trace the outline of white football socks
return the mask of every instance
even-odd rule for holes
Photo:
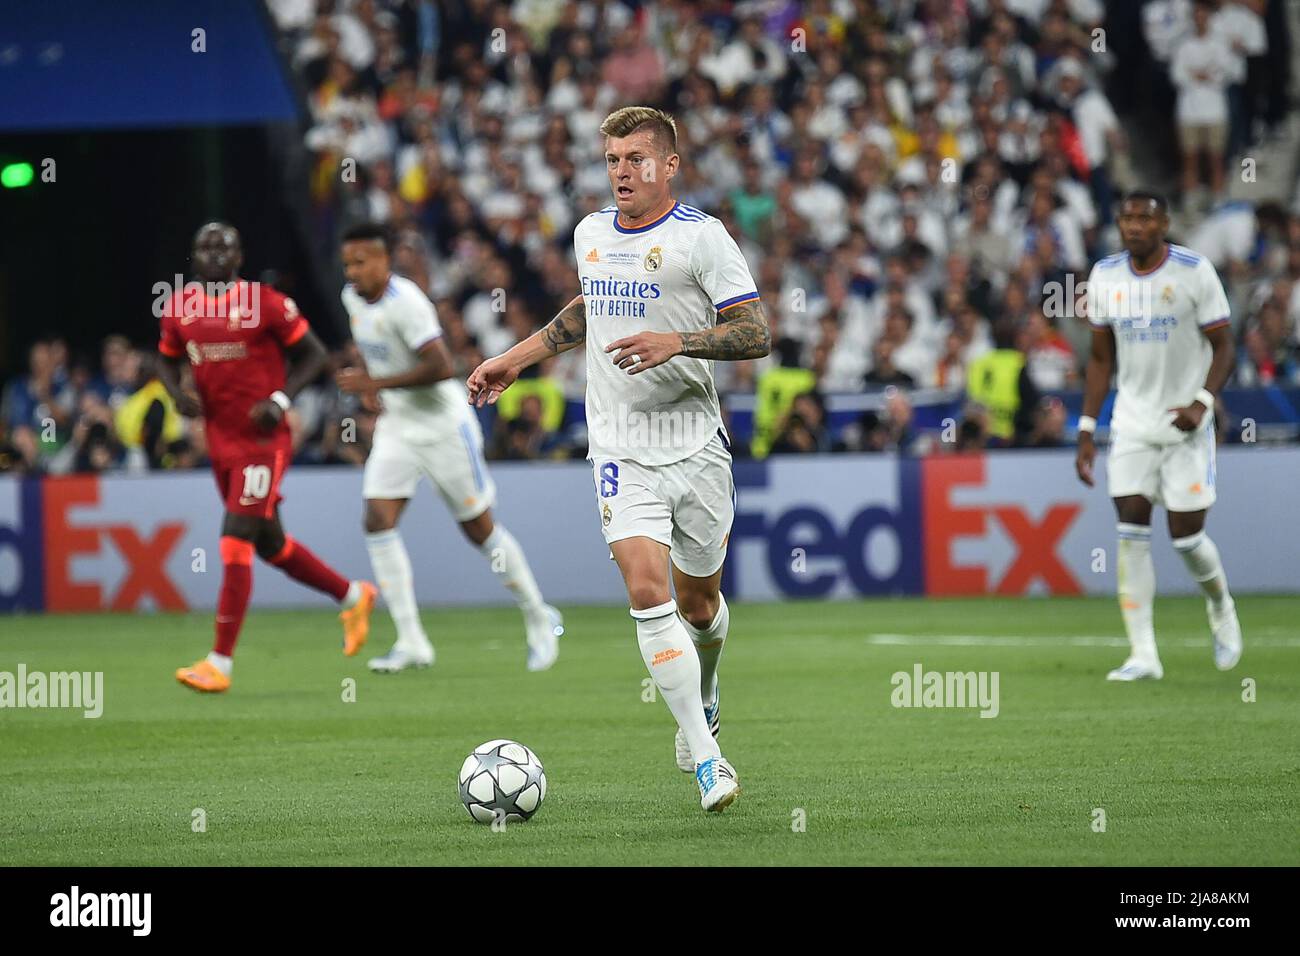
[[[704,716],[700,690],[701,676],[700,660],[689,635],[676,612],[676,604],[671,600],[658,606],[645,609],[632,609],[630,613],[636,622],[638,641],[643,659],[655,683],[685,736],[697,763],[722,754]]]
[[[1193,578],[1200,586],[1210,603],[1218,608],[1231,599],[1218,548],[1203,530],[1193,535],[1173,540],[1173,545],[1180,554]]]
[[[541,614],[544,604],[542,596],[522,548],[518,542],[504,526],[496,523],[492,532],[478,547],[480,551],[487,560],[494,574],[513,595],[518,606],[526,615]]]
[[[412,568],[408,553],[398,529],[394,528],[384,531],[366,534],[366,543],[372,567],[386,604],[397,630],[397,646],[412,651],[424,651],[430,643],[421,623],[414,589]]]
[[[1155,574],[1150,542],[1151,530],[1149,526],[1124,523],[1119,523],[1117,578],[1119,602],[1133,657],[1148,663],[1158,663],[1153,623],[1153,604],[1155,589]]]
[[[729,627],[729,609],[724,597],[719,593],[719,608],[712,621],[706,629],[698,629],[679,613],[684,627],[695,647],[699,657],[701,676],[701,695],[705,704],[712,705],[716,699],[717,687],[717,671]]]

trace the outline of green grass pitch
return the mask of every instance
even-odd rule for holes
[[[204,697],[177,685],[171,673],[208,650],[209,615],[10,617],[0,629],[0,671],[104,671],[104,713],[95,721],[69,710],[0,709],[0,862],[26,865],[377,864],[792,864],[1271,865],[1300,863],[1300,597],[1239,597],[1247,651],[1235,672],[1215,671],[1200,600],[1160,599],[1155,614],[1166,673],[1163,682],[1120,685],[1102,679],[1125,655],[1114,599],[881,600],[844,603],[736,604],[722,671],[722,745],[740,773],[744,795],[721,816],[701,812],[693,779],[674,768],[672,719],[661,701],[642,702],[644,670],[625,608],[567,608],[561,659],[550,673],[526,674],[519,617],[513,609],[428,609],[423,617],[440,655],[434,669],[385,677],[365,671],[364,657],[387,649],[393,627],[381,610],[363,655],[343,659],[334,615],[319,611],[250,613],[239,650],[232,691]],[[534,820],[498,831],[472,822],[457,799],[456,772],[469,749],[496,736],[518,739],[537,751],[548,772],[550,793]],[[1000,713],[990,720],[969,709],[901,709],[891,706],[891,675],[920,663],[926,670],[999,672]],[[195,809],[206,813],[206,832],[192,832]],[[1244,678],[1254,680],[1256,701],[1243,701]],[[355,703],[342,699],[348,677],[355,678]]]

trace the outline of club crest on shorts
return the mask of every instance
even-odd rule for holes
[[[662,251],[660,246],[653,246],[646,255],[643,262],[645,270],[653,272],[658,270],[662,264]]]
[[[602,506],[602,523],[604,527],[608,527],[612,520],[612,511],[608,503],[606,501]]]

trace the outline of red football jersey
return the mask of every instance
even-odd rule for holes
[[[215,295],[200,294],[195,283],[171,298],[162,317],[159,352],[170,357],[188,356],[204,411],[207,441],[213,460],[288,443],[289,427],[283,418],[273,432],[263,432],[248,417],[253,406],[285,386],[284,349],[299,341],[310,327],[292,299],[265,285],[241,281],[214,289]]]

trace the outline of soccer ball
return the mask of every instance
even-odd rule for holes
[[[513,741],[498,738],[480,745],[466,758],[459,772],[459,790],[460,798],[473,819],[479,823],[526,821],[540,808],[547,789],[546,775],[539,759],[528,747]]]

